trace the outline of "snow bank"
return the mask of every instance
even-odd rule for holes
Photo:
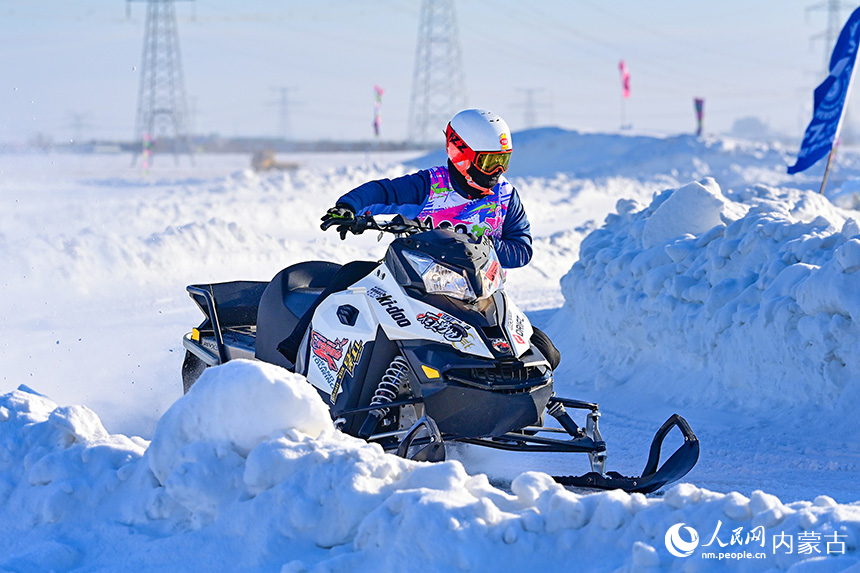
[[[159,421],[148,452],[150,468],[162,484],[167,483],[169,475],[177,473],[177,465],[183,474],[197,462],[183,450],[189,446],[201,442],[222,444],[233,449],[241,456],[246,456],[259,443],[286,430],[295,430],[314,438],[318,437],[324,430],[333,428],[328,410],[312,386],[303,378],[271,364],[234,360],[220,368],[206,369],[188,393],[173,404]]]
[[[564,489],[543,473],[526,472],[513,481],[510,494],[493,487],[484,475],[469,476],[459,462],[416,463],[382,453],[381,449],[333,430],[323,404],[307,382],[274,366],[239,360],[211,370],[162,419],[151,443],[107,434],[95,414],[83,407],[61,407],[23,388],[0,397],[0,528],[9,533],[0,540],[0,571],[91,569],[160,570],[339,571],[450,570],[560,571],[575,567],[591,570],[685,569],[692,563],[697,570],[724,569],[726,563],[701,557],[702,547],[687,559],[670,554],[665,541],[668,530],[678,522],[697,530],[702,546],[716,529],[715,550],[738,551],[732,535],[745,542],[744,550],[766,552],[766,559],[733,563],[740,569],[784,569],[813,562],[812,556],[771,550],[774,535],[795,537],[814,529],[823,541],[835,533],[842,550],[815,564],[833,570],[857,563],[860,538],[860,507],[840,505],[823,495],[813,502],[785,503],[760,491],[747,498],[739,494],[719,494],[687,485],[674,487],[662,499],[615,491],[583,496]],[[738,529],[759,535],[748,543]]]
[[[657,195],[648,207],[623,199],[601,228],[582,241],[579,260],[561,282],[566,302],[557,324],[574,325],[570,330],[586,333],[584,341],[596,363],[594,378],[598,387],[625,385],[685,404],[758,410],[763,403],[772,408],[816,407],[817,415],[835,405],[850,406],[860,391],[860,360],[856,351],[860,337],[860,231],[853,213],[839,210],[818,194],[758,187],[724,194],[714,180],[708,179]]]

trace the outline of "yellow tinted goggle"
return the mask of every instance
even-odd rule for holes
[[[479,170],[487,174],[492,174],[501,168],[502,173],[507,171],[510,161],[511,151],[505,152],[479,152],[476,157],[474,164]]]

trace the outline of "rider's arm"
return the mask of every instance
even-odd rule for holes
[[[532,239],[530,231],[530,225],[516,189],[514,189],[510,198],[500,238],[495,240],[495,246],[501,265],[506,268],[515,268],[527,265],[532,256]]]
[[[430,187],[430,176],[425,170],[393,179],[384,179],[376,180],[365,183],[342,196],[336,203],[349,206],[354,212],[359,214],[369,212],[374,215],[385,214],[401,214],[408,218],[416,217],[427,197]]]

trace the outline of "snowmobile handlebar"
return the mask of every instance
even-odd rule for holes
[[[358,236],[367,230],[374,230],[391,233],[397,235],[409,235],[428,230],[425,226],[414,220],[407,219],[398,214],[390,221],[378,222],[370,213],[347,219],[334,217],[324,220],[319,227],[324,231],[334,226],[344,241],[348,232]]]

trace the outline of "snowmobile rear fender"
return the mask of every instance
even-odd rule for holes
[[[229,360],[228,354],[225,345],[223,328],[256,325],[258,308],[261,296],[268,283],[253,281],[233,281],[233,282],[198,285],[190,285],[185,288],[203,313],[207,320],[204,325],[211,326],[217,348],[218,363],[224,363]]]

